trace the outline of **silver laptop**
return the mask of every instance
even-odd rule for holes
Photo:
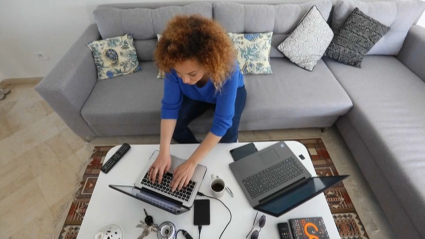
[[[189,211],[192,206],[207,170],[205,166],[198,164],[192,177],[188,185],[180,190],[177,190],[171,193],[171,188],[169,185],[173,177],[173,172],[175,168],[186,161],[175,156],[171,155],[171,166],[169,171],[165,173],[161,185],[156,180],[155,184],[148,179],[148,172],[151,166],[159,154],[159,151],[154,151],[146,167],[142,171],[133,186],[109,185],[112,188],[126,194],[174,214],[180,214],[184,212]]]
[[[284,141],[280,142],[234,162],[229,165],[232,171],[248,200],[254,208],[263,202],[279,194],[284,189],[286,190],[303,183],[307,180],[312,177],[311,175],[298,158],[290,149]]]

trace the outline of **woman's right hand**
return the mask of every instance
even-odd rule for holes
[[[158,173],[158,182],[161,183],[162,181],[163,175],[170,169],[171,165],[171,158],[170,154],[164,154],[160,152],[160,153],[153,164],[149,170],[149,179],[153,182],[155,183],[155,180]]]

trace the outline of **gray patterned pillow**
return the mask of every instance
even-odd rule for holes
[[[331,29],[315,5],[313,6],[300,22],[296,28],[277,48],[291,61],[297,65],[309,71],[312,71],[314,67],[321,58],[332,40],[334,35]]]
[[[325,54],[328,57],[336,60],[342,63],[354,66],[359,68],[361,67],[361,63],[364,57],[368,52],[368,51],[391,29],[372,18],[366,15],[357,8],[356,7],[343,25],[339,32],[335,36],[328,48]]]

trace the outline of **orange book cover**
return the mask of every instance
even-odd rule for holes
[[[308,218],[290,219],[289,221],[294,239],[329,239],[329,237],[324,221],[322,217],[315,217],[313,218]]]

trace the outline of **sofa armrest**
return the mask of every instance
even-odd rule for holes
[[[418,76],[425,82],[425,28],[417,25],[413,25],[410,29],[404,42],[403,46],[398,55],[398,59],[413,72]]]
[[[35,88],[35,89],[41,96],[76,134],[82,136],[96,136],[96,135],[81,115],[82,108],[92,91],[97,81],[97,72],[91,51],[87,46],[89,42],[101,39],[96,23],[88,27],[63,57],[55,66],[42,80]]]

